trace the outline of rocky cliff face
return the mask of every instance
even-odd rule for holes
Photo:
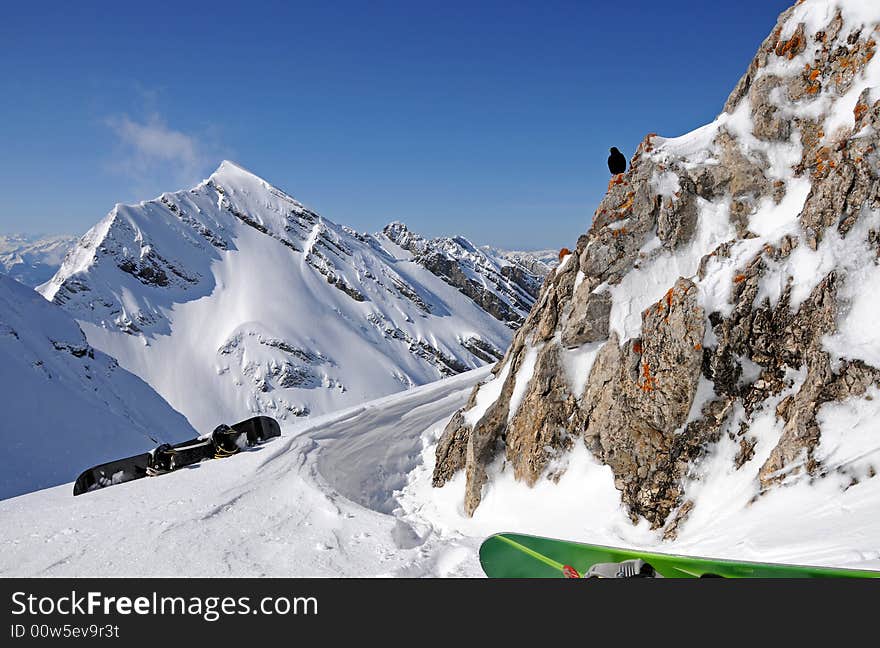
[[[383,235],[401,247],[413,254],[413,260],[471,299],[494,317],[514,329],[521,326],[539,294],[541,282],[549,271],[539,260],[528,258],[526,253],[503,255],[494,250],[478,248],[464,237],[440,237],[428,240],[410,231],[403,223],[393,222],[384,228]]]
[[[566,452],[576,443],[585,443],[593,455],[612,469],[616,485],[634,520],[643,517],[672,537],[692,506],[685,484],[699,472],[700,459],[724,434],[741,446],[731,471],[758,460],[756,493],[795,479],[815,478],[848,468],[824,463],[815,451],[823,433],[819,411],[825,403],[868,397],[868,387],[880,385],[880,343],[870,282],[880,279],[880,132],[880,67],[875,56],[880,27],[880,7],[870,3],[806,0],[784,12],[714,122],[676,139],[646,135],[625,174],[613,177],[588,231],[543,284],[538,301],[488,382],[476,388],[467,407],[452,418],[438,444],[433,482],[442,487],[456,471],[466,470],[465,510],[472,515],[499,460],[527,483],[560,476]],[[773,411],[781,431],[769,456],[755,457],[754,416]],[[851,484],[876,476],[875,465],[849,476]]]

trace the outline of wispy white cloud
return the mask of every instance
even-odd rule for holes
[[[111,165],[115,171],[128,176],[135,182],[135,189],[139,194],[160,192],[174,190],[193,185],[206,176],[221,159],[216,146],[205,142],[204,138],[171,128],[158,113],[152,113],[142,121],[126,115],[108,117],[106,123],[118,139],[118,148]]]

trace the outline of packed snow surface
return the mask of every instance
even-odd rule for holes
[[[436,441],[452,413],[464,404],[474,384],[490,377],[484,368],[296,425],[285,425],[282,437],[228,459],[209,461],[168,475],[127,483],[73,498],[69,484],[0,502],[0,576],[481,576],[477,550],[484,536],[499,531],[517,531],[599,543],[695,555],[858,568],[880,569],[880,492],[870,480],[848,487],[847,476],[815,483],[801,480],[758,497],[752,468],[739,472],[730,469],[736,444],[722,440],[707,465],[692,513],[675,542],[665,542],[645,524],[633,525],[624,511],[609,468],[596,462],[580,442],[566,459],[567,469],[558,484],[541,480],[533,489],[515,481],[501,460],[473,519],[463,515],[463,473],[439,490],[429,485]],[[880,437],[870,435],[870,421],[879,415],[876,397],[843,404],[847,414],[834,419],[857,430],[858,452],[845,441],[849,432],[829,436],[826,451],[843,465],[863,470],[866,453],[880,453]],[[757,454],[771,447],[777,424],[766,416]]]

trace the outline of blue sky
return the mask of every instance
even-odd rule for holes
[[[675,136],[712,120],[789,0],[744,0],[735,6],[700,0],[604,2],[222,2],[116,2],[6,3],[0,30],[0,233],[23,232],[82,233],[118,202],[134,202],[188,186],[209,175],[224,157],[235,160],[332,220],[373,232],[392,220],[402,220],[424,235],[463,234],[478,243],[523,248],[570,246],[584,230],[607,185],[606,151],[615,144],[629,157],[646,132]]]

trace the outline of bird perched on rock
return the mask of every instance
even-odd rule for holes
[[[611,173],[616,175],[617,174],[624,173],[626,170],[627,163],[626,159],[616,147],[612,147],[610,150],[610,155],[608,158],[608,166]]]

